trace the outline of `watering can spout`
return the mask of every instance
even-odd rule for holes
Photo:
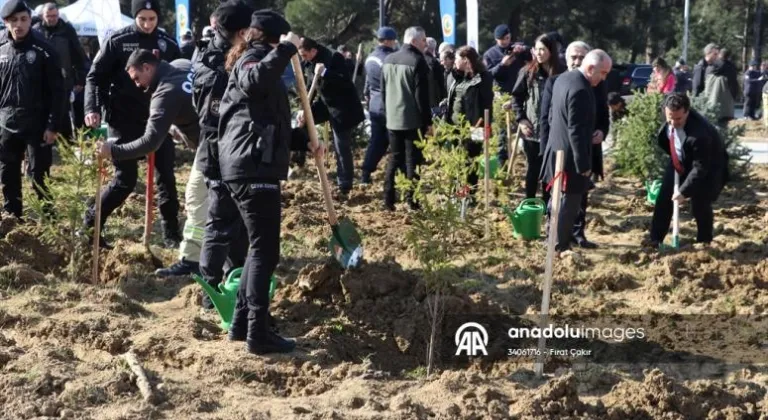
[[[202,288],[208,296],[222,319],[221,328],[228,331],[235,304],[235,299],[234,295],[230,296],[226,293],[219,292],[199,275],[193,273],[192,277]]]
[[[195,281],[201,286],[206,293],[210,297],[212,301],[218,297],[223,297],[223,294],[219,292],[199,275],[194,273],[192,276]]]

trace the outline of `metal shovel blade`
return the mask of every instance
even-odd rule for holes
[[[341,218],[337,225],[332,226],[332,236],[329,242],[329,247],[330,251],[334,257],[341,265],[344,269],[356,267],[362,262],[363,254],[362,240],[357,230],[352,221],[347,218]]]

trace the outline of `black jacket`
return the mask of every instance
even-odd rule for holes
[[[518,123],[524,120],[528,120],[534,128],[534,139],[529,140],[539,141],[539,136],[541,120],[541,103],[542,95],[546,87],[546,82],[550,77],[541,66],[534,77],[532,83],[529,80],[532,69],[528,68],[523,69],[519,73],[517,81],[511,93],[512,97],[512,109],[514,110],[516,119]],[[557,69],[555,76],[563,71],[562,69]]]
[[[697,96],[703,92],[705,88],[705,77],[708,64],[703,58],[694,67],[693,75],[692,80],[692,92],[693,96]]]
[[[341,53],[333,52],[327,48],[320,46],[312,64],[323,63],[325,67],[325,73],[318,81],[319,85],[317,90],[320,100],[313,101],[312,110],[315,122],[319,124],[330,120],[334,126],[344,130],[351,130],[361,123],[365,118],[363,108],[356,89],[351,80],[351,73],[348,69],[346,61]]]
[[[128,125],[143,125],[148,117],[150,96],[137,87],[125,70],[127,59],[135,49],[159,50],[161,59],[170,62],[180,57],[179,49],[175,41],[163,31],[156,29],[152,34],[144,34],[133,24],[120,29],[110,35],[97,55],[86,78],[85,95],[85,113],[95,112],[101,113],[102,106],[106,108],[105,121],[118,128]]]
[[[200,143],[196,156],[196,166],[208,179],[221,179],[218,155],[218,132],[221,101],[227,86],[229,76],[225,68],[226,55],[231,46],[228,41],[216,35],[209,45],[202,49],[197,61],[192,64],[195,76],[194,81],[193,102],[199,118],[200,132]]]
[[[369,55],[365,62],[365,70],[366,76],[364,88],[364,96],[368,101],[368,109],[371,114],[385,116],[385,111],[382,99],[382,87],[381,83],[382,67],[387,56],[395,52],[395,50],[381,45],[376,47],[374,51]]]
[[[491,121],[492,123],[494,93],[493,92],[493,79],[491,73],[486,71],[476,75],[469,81],[467,89],[462,98],[462,104],[461,108],[466,119],[473,128],[481,118],[484,118],[484,112],[486,109],[491,110]],[[464,76],[454,73],[452,79],[452,84],[449,91],[447,117],[449,122],[456,123],[452,119],[453,109],[456,91],[456,86],[464,80]]]
[[[222,181],[259,180],[273,182],[287,179],[292,136],[291,121],[291,111],[287,91],[282,81],[282,76],[293,55],[297,53],[297,49],[292,43],[282,42],[276,48],[263,44],[253,44],[236,63],[230,75],[220,107],[219,138],[219,162]]]
[[[565,189],[566,193],[582,194],[587,191],[591,183],[590,179],[581,174],[592,169],[592,137],[595,129],[596,119],[594,90],[582,73],[578,69],[561,74],[554,83],[550,119],[550,130],[542,168],[544,175],[543,180],[548,183],[556,176],[556,152],[561,150],[565,151]]]
[[[728,157],[723,140],[714,126],[695,110],[690,110],[689,116],[683,129],[686,137],[682,139],[682,164],[685,172],[681,176],[680,193],[686,197],[705,197],[715,201],[729,177],[728,168]],[[659,146],[665,153],[670,154],[670,144],[668,130],[668,124],[664,124],[658,133],[657,140]]]
[[[85,53],[80,43],[76,32],[73,26],[60,18],[56,26],[51,27],[45,26],[43,22],[36,24],[34,29],[41,33],[42,37],[51,45],[58,55],[61,67],[64,72],[65,89],[69,90],[76,85],[84,85],[86,76],[85,67]]]
[[[167,138],[170,126],[175,124],[189,140],[192,145],[197,145],[200,132],[197,115],[192,105],[193,77],[190,60],[180,59],[170,63],[160,62],[149,90],[151,97],[149,109],[149,118],[146,123],[145,132],[140,138],[120,144],[112,144],[111,151],[113,159],[120,160],[135,159],[146,155],[157,150]]]
[[[539,136],[540,142],[540,155],[544,155],[550,132],[550,117],[552,101],[552,92],[554,83],[559,75],[548,78],[542,94],[540,116]],[[594,87],[593,91],[595,99],[595,109],[596,115],[595,126],[594,130],[601,130],[606,138],[610,130],[610,111],[607,101],[607,87],[603,81],[598,86]],[[604,176],[604,170],[602,144],[593,145],[592,152],[592,171],[601,178]]]
[[[11,132],[30,133],[30,141],[34,138],[41,139],[43,131],[48,130],[55,131],[62,116],[65,95],[61,70],[57,56],[53,48],[34,31],[30,31],[26,37],[19,42],[14,41],[6,30],[0,34],[0,127]]]
[[[425,53],[425,58],[429,67],[431,75],[430,80],[430,91],[431,107],[433,108],[438,107],[441,101],[447,97],[447,87],[445,77],[445,70],[437,58],[428,53]]]
[[[501,64],[504,57],[512,53],[513,45],[510,45],[507,49],[502,49],[499,45],[495,45],[484,53],[483,58],[487,68],[491,73],[502,92],[511,93],[517,80],[518,74],[525,64],[526,60],[530,60],[531,56],[530,51],[525,51],[516,55],[515,58],[510,65],[504,66]]]

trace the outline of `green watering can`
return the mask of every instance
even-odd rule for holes
[[[87,134],[92,138],[106,140],[108,137],[108,126],[107,124],[103,124],[98,128],[94,129],[90,129],[90,132]]]
[[[541,226],[545,208],[545,203],[539,198],[524,199],[513,213],[508,208],[504,208],[504,211],[507,215],[514,229],[514,237],[518,238],[522,237],[525,240],[532,240],[540,238]]]
[[[645,187],[647,192],[646,197],[647,202],[652,205],[655,205],[662,185],[662,180],[655,180],[651,182],[645,181]]]
[[[202,277],[197,274],[193,274],[193,279],[200,285],[210,298],[215,308],[219,314],[222,320],[220,324],[221,328],[225,330],[229,330],[231,323],[236,303],[237,293],[240,286],[241,277],[243,269],[239,267],[230,273],[225,282],[218,284],[218,290],[206,282]],[[269,298],[271,302],[274,295],[277,281],[273,274],[270,281]]]
[[[499,162],[498,157],[494,155],[489,157],[489,178],[494,179],[499,169]],[[482,179],[485,173],[485,160],[483,155],[480,155],[478,159],[479,161],[478,176]]]

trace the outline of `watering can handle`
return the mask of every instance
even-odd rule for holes
[[[538,198],[531,198],[523,200],[520,204],[519,203],[518,209],[523,207],[524,205],[532,203],[535,204],[540,204],[543,208],[546,204],[542,199]]]

